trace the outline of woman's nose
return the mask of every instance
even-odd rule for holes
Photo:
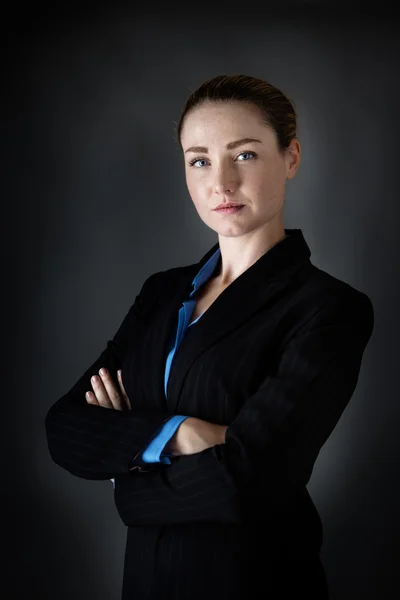
[[[233,193],[238,185],[237,177],[232,170],[221,170],[215,175],[214,186],[214,191],[219,194],[225,194],[226,192]]]

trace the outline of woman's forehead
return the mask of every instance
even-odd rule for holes
[[[263,118],[260,108],[237,102],[223,103],[208,103],[195,108],[186,115],[181,134],[182,138],[195,135],[204,135],[215,130],[233,132],[242,137],[249,137],[253,136],[257,133],[263,135],[262,130],[264,130],[264,134],[267,138],[270,129]]]
[[[223,101],[217,102],[207,101],[189,111],[185,119],[185,123],[204,121],[210,121],[218,119],[231,119],[233,114],[237,118],[245,120],[261,120],[262,115],[260,109],[256,106],[247,102],[231,101]]]

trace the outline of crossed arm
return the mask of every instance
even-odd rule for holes
[[[309,479],[318,453],[335,426],[352,395],[357,382],[364,350],[373,330],[374,316],[371,302],[365,294],[357,293],[333,301],[316,311],[283,346],[275,374],[267,374],[261,385],[247,400],[232,423],[218,432],[214,424],[191,418],[182,423],[171,442],[170,450],[176,453],[176,460],[170,465],[159,464],[151,472],[130,474],[132,460],[147,444],[152,435],[170,417],[164,408],[135,408],[135,398],[130,399],[131,410],[108,410],[92,397],[89,401],[84,397],[91,387],[90,378],[102,368],[106,368],[113,381],[117,381],[128,339],[137,334],[146,322],[146,309],[151,310],[153,296],[145,293],[148,279],[113,340],[109,341],[106,349],[69,392],[55,403],[46,416],[47,437],[50,453],[54,461],[75,475],[89,479],[117,478],[115,495],[120,514],[125,523],[149,524],[183,522],[204,518],[233,519],[237,496],[246,492],[259,477],[267,478],[269,489],[285,485],[305,485]]]
[[[192,417],[187,417],[179,426],[165,448],[164,452],[173,456],[180,456],[193,454],[214,446],[220,444],[224,443],[227,426],[215,424],[204,420]],[[99,406],[107,409],[124,410],[131,410],[132,406],[123,384],[121,370],[117,370],[117,385],[113,380],[110,374],[106,368],[101,368],[98,375],[91,376],[92,390],[86,392],[85,396],[88,404]]]

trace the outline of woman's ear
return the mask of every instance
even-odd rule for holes
[[[294,177],[299,167],[301,160],[301,146],[299,140],[295,138],[291,140],[291,141],[289,146],[286,151],[286,179],[290,179]]]

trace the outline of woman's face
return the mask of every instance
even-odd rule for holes
[[[277,216],[279,217],[283,207],[286,179],[294,177],[300,161],[300,145],[297,139],[293,140],[289,149],[283,157],[279,152],[275,132],[263,122],[258,108],[252,105],[235,102],[214,103],[208,102],[189,112],[184,121],[181,138],[184,155],[186,180],[189,192],[198,214],[205,224],[221,235],[231,237],[243,235],[256,229],[268,227]],[[217,212],[213,209],[221,203],[231,201],[245,205],[240,211],[230,214]]]

